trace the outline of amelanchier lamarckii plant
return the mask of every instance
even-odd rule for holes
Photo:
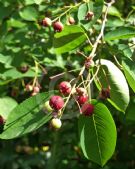
[[[39,66],[45,73],[45,68],[35,58],[35,69],[36,75],[33,80],[24,85],[24,92],[31,93],[32,96],[15,107],[9,114],[5,120],[1,115],[0,125],[4,126],[0,135],[0,139],[12,139],[33,131],[42,126],[49,121],[51,125],[57,132],[62,126],[63,128],[65,108],[70,117],[70,111],[68,112],[68,105],[70,102],[74,102],[74,106],[78,109],[77,117],[78,123],[78,129],[80,142],[80,146],[85,157],[103,167],[109,159],[115,154],[115,149],[117,137],[116,127],[111,111],[107,108],[106,104],[114,107],[118,111],[124,114],[125,111],[129,103],[129,88],[123,72],[123,69],[130,86],[134,91],[133,82],[135,85],[135,80],[131,78],[134,74],[130,74],[128,64],[133,64],[131,59],[130,61],[123,60],[121,65],[114,53],[113,58],[116,64],[113,63],[110,56],[110,60],[104,59],[105,57],[100,54],[102,50],[106,48],[107,44],[111,46],[111,40],[117,40],[135,36],[135,31],[133,27],[128,30],[128,26],[123,33],[119,27],[119,31],[112,29],[112,33],[107,31],[107,27],[106,26],[108,14],[112,5],[116,2],[113,0],[106,2],[99,0],[91,1],[87,0],[70,6],[66,6],[59,10],[57,14],[55,13],[50,16],[45,16],[39,26],[39,29],[50,32],[50,35],[54,34],[53,43],[53,51],[59,56],[69,52],[69,56],[73,57],[75,55],[82,58],[83,64],[77,73],[76,77],[68,79],[68,75],[64,80],[59,83],[59,90],[40,93],[42,87],[37,77],[38,75],[37,70]],[[66,72],[62,72],[61,74],[54,75],[53,79],[60,77],[62,75],[66,74]],[[125,32],[129,32],[125,36]],[[93,91],[95,92],[93,96]]]

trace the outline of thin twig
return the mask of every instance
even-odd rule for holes
[[[106,25],[108,11],[111,6],[115,1],[113,0],[111,2],[107,4],[106,10],[104,16],[104,18],[102,24],[101,30],[99,35],[96,40],[96,41],[93,46],[92,52],[90,53],[90,57],[92,57],[92,59],[95,55],[97,47],[100,41],[100,40],[104,35],[105,23]]]

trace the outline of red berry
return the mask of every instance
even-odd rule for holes
[[[87,93],[86,89],[81,87],[80,88],[76,88],[76,91],[78,95],[86,95]]]
[[[33,86],[29,84],[28,83],[25,87],[26,91],[29,92],[33,90]]]
[[[26,63],[22,63],[20,67],[17,69],[22,73],[26,73],[29,69],[29,65]]]
[[[91,11],[90,11],[86,14],[85,19],[87,20],[91,20],[94,15],[95,14]]]
[[[58,21],[54,23],[53,26],[54,30],[57,32],[61,32],[62,31],[64,27],[62,23]]]
[[[91,116],[94,112],[94,105],[90,104],[91,103],[87,103],[83,105],[81,109],[82,114],[86,116]]]
[[[40,92],[40,88],[37,86],[35,86],[33,90],[34,93],[39,93]]]
[[[5,120],[0,114],[0,125],[4,125],[5,121]]]
[[[49,103],[51,107],[52,108],[57,111],[58,110],[60,110],[64,105],[64,99],[63,101],[62,97],[58,96],[52,96],[49,101]]]
[[[92,58],[87,58],[85,61],[85,67],[86,69],[90,69],[90,68],[94,67],[94,62]]]
[[[77,96],[77,100],[80,105],[81,105],[88,101],[88,96],[86,95],[79,95],[81,96]]]
[[[42,22],[42,25],[46,27],[47,27],[51,26],[52,22],[50,18],[46,17],[45,17]]]
[[[70,94],[71,90],[71,84],[69,82],[65,81],[64,81],[60,83],[59,88],[60,92],[65,95],[66,95]]]
[[[108,98],[110,98],[110,88],[102,88],[101,92],[100,93],[99,98],[104,100]]]
[[[75,22],[74,18],[73,17],[69,17],[68,20],[69,24],[74,24]]]
[[[38,93],[33,92],[32,94],[31,92],[31,96],[34,96],[38,94]]]

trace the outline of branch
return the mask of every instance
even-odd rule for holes
[[[104,34],[105,24],[106,24],[108,11],[112,4],[115,3],[115,0],[113,0],[109,3],[107,3],[107,5],[104,17],[102,24],[101,30],[100,33],[97,38],[96,41],[93,46],[92,52],[91,52],[89,57],[93,58],[95,56],[96,50],[101,38],[102,38]]]

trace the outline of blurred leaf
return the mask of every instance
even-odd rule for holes
[[[7,118],[9,114],[13,109],[14,108],[17,106],[17,102],[12,98],[8,97],[3,97],[1,98],[0,99],[0,108],[1,106],[0,112],[0,116],[1,114],[3,118],[4,116],[4,119],[8,119]]]
[[[132,56],[132,52],[129,46],[125,44],[118,44],[118,51],[119,49],[121,53],[122,52],[124,56],[130,59]]]
[[[60,33],[56,33],[54,37],[54,42],[53,44],[56,51],[56,53],[63,53],[68,52],[78,47],[83,43],[86,41],[87,37],[85,34],[84,30],[81,27],[74,25],[70,26],[65,26],[64,30]]]
[[[134,112],[135,108],[135,102],[132,100],[129,105],[126,112],[126,122],[135,123],[135,110]]]
[[[32,6],[28,6],[28,7],[23,8],[19,13],[22,18],[27,21],[36,21],[38,16],[37,10],[33,7]]]
[[[90,1],[89,3],[85,3],[80,6],[78,12],[78,18],[81,24],[84,28],[88,30],[92,25],[93,27],[93,25],[101,15],[103,7],[103,0],[95,0],[95,2]],[[94,15],[94,18],[90,21],[85,19],[85,17],[87,13],[88,12],[90,11],[93,11]]]
[[[105,34],[105,40],[109,40],[122,39],[126,39],[130,38],[135,37],[135,28],[133,27],[118,27],[120,28],[116,28],[115,30],[110,31],[110,32]]]
[[[51,95],[55,92],[51,91],[53,92],[37,94],[36,96],[31,97],[20,104],[12,110],[9,115],[4,126],[4,130],[2,134],[0,134],[0,138],[3,139],[10,139],[14,138],[19,137],[25,134],[33,131],[36,130],[43,125],[48,122],[51,118],[52,117],[50,113],[46,112],[46,114],[43,110],[43,104],[48,100],[49,100],[50,95]]]
[[[116,66],[110,61],[109,60],[101,59],[100,61],[101,65],[102,65],[98,74],[98,78],[100,82],[101,83],[103,88],[107,88],[109,85],[111,89],[110,92],[110,99],[107,100],[114,106],[114,107],[120,111],[125,112],[126,109],[129,103],[129,90],[128,85],[124,76],[120,69]],[[100,89],[101,91],[101,88]]]
[[[116,7],[112,6],[109,8],[108,14],[114,16],[121,18],[121,14]]]
[[[130,86],[133,90],[135,93],[135,61],[132,61],[128,59],[124,60],[122,62],[123,69],[126,77]]]
[[[25,0],[25,4],[27,5],[31,5],[35,3],[35,0]]]
[[[13,18],[11,18],[8,22],[8,23],[10,27],[21,28],[25,26],[27,25],[19,20],[17,20]]]
[[[37,5],[39,5],[45,0],[34,0]]]
[[[31,69],[29,69],[26,73],[22,73],[20,72],[15,68],[11,69],[10,69],[6,71],[2,74],[4,76],[5,80],[4,81],[0,81],[0,85],[3,85],[11,81],[16,79],[20,79],[26,77],[35,77],[35,71],[34,71]],[[39,73],[38,76],[40,75],[40,72],[37,73]]]
[[[79,120],[79,134],[81,146],[85,157],[100,165],[100,166],[104,166],[109,159],[110,159],[114,152],[116,144],[116,137],[117,137],[115,124],[113,119],[108,109],[104,104],[100,103],[97,102],[94,106],[94,112],[92,116],[88,117],[89,116],[80,115]]]

